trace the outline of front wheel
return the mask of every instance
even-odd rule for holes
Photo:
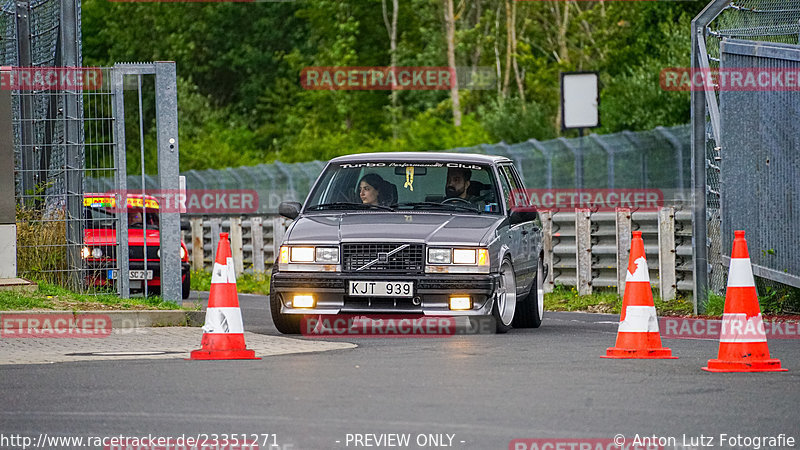
[[[492,313],[496,321],[496,333],[505,333],[511,329],[516,309],[516,280],[514,271],[510,260],[505,258],[500,268],[499,286],[496,293]]]
[[[513,326],[517,328],[539,328],[542,322],[544,307],[544,280],[543,261],[539,257],[538,264],[537,273],[529,293],[524,300],[520,304],[513,322]]]

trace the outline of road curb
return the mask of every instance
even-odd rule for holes
[[[194,327],[203,325],[205,318],[205,311],[169,310],[115,310],[105,311],[101,310],[81,311],[35,310],[37,311],[0,311],[0,317],[65,314],[76,316],[98,315],[110,317],[112,329],[137,328],[168,326],[187,326]]]

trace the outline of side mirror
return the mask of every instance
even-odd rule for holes
[[[293,220],[299,216],[300,210],[303,206],[298,202],[281,202],[279,205],[278,211],[280,215]]]
[[[533,210],[516,209],[512,209],[509,219],[511,225],[515,225],[520,223],[537,220],[538,216],[538,212]]]

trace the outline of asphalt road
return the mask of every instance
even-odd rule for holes
[[[718,343],[710,340],[664,339],[678,360],[615,360],[599,358],[614,342],[617,316],[575,313],[548,313],[540,330],[513,330],[505,335],[456,336],[439,338],[346,338],[359,346],[354,349],[270,357],[256,361],[207,361],[159,360],[97,361],[0,367],[0,448],[23,448],[3,439],[12,436],[123,436],[177,437],[202,434],[259,434],[258,438],[288,449],[409,448],[506,449],[513,439],[529,438],[611,438],[621,433],[630,445],[635,436],[670,438],[669,444],[695,441],[717,448],[736,448],[720,442],[720,435],[750,437],[787,435],[795,439],[793,448],[800,448],[800,343],[796,340],[770,340],[770,350],[790,372],[751,374],[710,374],[699,369],[716,354]],[[240,295],[246,331],[276,335],[263,296]],[[376,445],[385,433],[409,434],[409,446]],[[380,444],[398,444],[393,439]]]

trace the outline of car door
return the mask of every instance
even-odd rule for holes
[[[536,238],[538,234],[534,228],[535,226],[533,222],[529,221],[513,225],[519,235],[519,247],[517,251],[519,254],[519,260],[515,264],[515,269],[517,273],[518,283],[524,291],[530,286],[536,273],[538,260],[535,251]],[[504,164],[499,166],[502,176],[510,187],[512,196],[509,200],[512,208],[528,205],[527,194],[521,181],[513,165],[509,164]]]

